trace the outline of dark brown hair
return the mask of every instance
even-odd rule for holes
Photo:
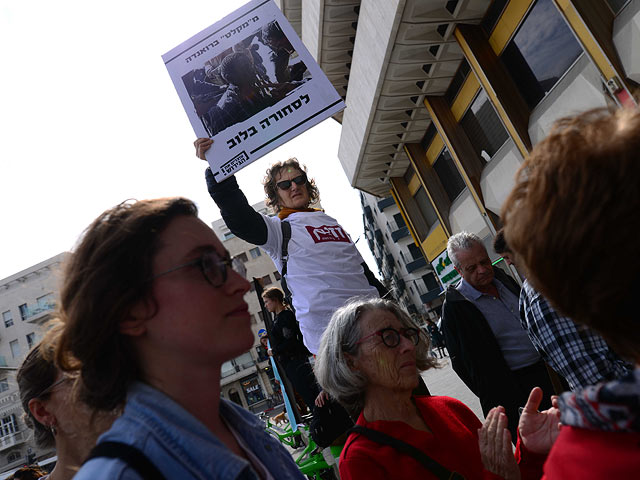
[[[173,219],[180,216],[197,216],[197,207],[189,200],[177,197],[138,201],[128,200],[102,213],[87,229],[66,265],[60,300],[60,313],[65,326],[60,336],[56,350],[56,362],[63,371],[80,371],[79,399],[95,409],[111,410],[124,403],[128,386],[133,381],[142,378],[136,354],[127,337],[119,333],[119,323],[127,318],[132,307],[145,299],[155,306],[155,301],[152,297],[152,261],[160,246],[159,237]]]
[[[292,168],[306,174],[306,167],[300,164],[296,158],[290,158],[283,162],[278,162],[274,164],[266,171],[266,175],[263,181],[264,190],[267,197],[266,204],[273,209],[274,212],[278,212],[283,208],[279,205],[277,178],[281,171]],[[307,177],[306,187],[309,194],[309,206],[319,200],[319,192],[314,180]]]
[[[43,394],[46,390],[54,384],[58,375],[58,371],[51,358],[44,358],[41,352],[41,344],[37,344],[28,354],[23,361],[17,372],[17,381],[21,403],[25,413],[24,420],[27,426],[34,431],[34,438],[37,445],[41,448],[50,448],[55,447],[55,439],[48,427],[43,425],[34,417],[29,408],[29,402],[31,399],[38,398],[45,400],[51,395],[48,392]]]
[[[262,295],[263,298],[268,298],[272,300],[276,300],[282,304],[286,304],[284,296],[284,293],[279,288],[275,287],[272,287],[265,290]]]
[[[550,135],[536,146],[517,173],[516,184],[502,208],[507,242],[528,271],[528,279],[555,307],[574,320],[588,325],[599,331],[617,352],[636,361],[640,360],[640,324],[631,298],[639,288],[640,256],[635,253],[640,222],[640,109],[622,109],[612,113],[602,110],[594,110],[558,121]]]

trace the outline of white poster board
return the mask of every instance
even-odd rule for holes
[[[344,102],[301,41],[283,14],[272,0],[253,0],[173,49],[162,57],[197,137],[210,137],[215,141],[206,155],[215,178],[219,181],[236,172],[277,147],[344,108]]]
[[[451,261],[445,249],[435,260],[431,262],[433,268],[436,273],[439,280],[445,290],[449,285],[458,283],[461,278],[460,274],[455,270]]]

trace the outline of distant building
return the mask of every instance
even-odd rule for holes
[[[259,278],[264,288],[276,286],[280,288],[280,275],[270,257],[261,249],[238,238],[225,225],[224,220],[220,219],[212,223],[213,230],[233,258],[238,258],[243,261],[247,270],[247,278],[252,284],[252,288],[245,296],[245,300],[249,306],[249,311],[251,315],[252,327],[255,337],[254,347],[249,351],[223,364],[221,376],[221,390],[222,396],[254,412],[262,411],[271,403],[268,399],[278,390],[268,357],[263,355],[258,339],[257,332],[265,326],[258,298],[254,288],[252,278]],[[268,214],[268,210],[264,201],[251,206],[258,212]]]
[[[11,470],[23,464],[47,458],[55,454],[54,449],[39,449],[35,444],[32,433],[22,420],[23,413],[15,376],[17,369],[30,349],[41,340],[44,333],[44,324],[52,317],[59,289],[58,283],[60,268],[66,257],[67,253],[62,253],[11,276],[0,280],[0,311],[2,315],[2,325],[0,325],[0,471]]]
[[[420,321],[429,318],[436,320],[440,313],[442,300],[438,297],[442,290],[430,264],[425,259],[420,248],[416,245],[399,209],[391,196],[382,199],[361,191],[360,196],[362,205],[365,234],[369,247],[375,258],[379,272],[386,286],[392,290],[394,296],[405,309]]]

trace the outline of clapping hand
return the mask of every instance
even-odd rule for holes
[[[558,407],[558,396],[551,396],[552,408],[538,413],[538,409],[543,397],[543,392],[539,387],[535,387],[531,392],[526,405],[520,417],[518,426],[521,439],[526,449],[532,452],[544,454],[548,453],[556,439],[560,430],[560,413]]]
[[[513,454],[511,438],[511,435],[507,427],[508,420],[503,407],[499,406],[490,410],[481,429],[478,430],[480,451],[482,461],[486,469],[507,480],[520,480],[521,477],[519,468]]]

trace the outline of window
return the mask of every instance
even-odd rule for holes
[[[13,325],[13,320],[11,311],[10,310],[2,313],[4,323],[5,327],[9,327]]]
[[[19,309],[22,321],[26,320],[28,318],[29,314],[28,308],[26,303],[19,306]]]
[[[485,15],[485,16],[481,22],[481,26],[487,34],[488,37],[493,30],[501,15],[506,5],[508,0],[494,0],[491,4]]]
[[[583,51],[555,6],[552,0],[538,0],[531,9],[515,35],[505,48],[501,56],[502,60],[530,109],[535,107],[553,87]]]
[[[14,414],[11,414],[4,417],[0,420],[0,436],[4,437],[5,436],[18,432],[16,418]]]
[[[484,90],[481,90],[478,95],[462,118],[460,124],[467,135],[477,155],[488,163],[498,149],[505,143],[508,138],[507,132],[495,111]]]
[[[10,347],[13,359],[14,358],[15,359],[20,357],[20,347],[17,339],[10,342]]]
[[[630,0],[607,0],[607,2],[614,13],[614,14],[618,14],[626,5],[626,4],[630,2]]]
[[[233,374],[236,373],[236,369],[232,362],[231,361],[227,361],[222,364],[221,371],[221,377],[224,378]]]
[[[35,332],[34,334],[33,332],[26,335],[27,345],[28,343],[28,347],[30,350],[33,346],[35,342]]]
[[[433,273],[429,273],[427,274],[422,276],[422,279],[428,292],[438,288],[439,286],[438,282]]]
[[[421,251],[414,243],[408,245],[408,248],[413,260],[417,260],[418,259],[423,258],[422,252]]]
[[[224,231],[223,238],[225,241],[231,239],[235,237],[235,236],[236,235],[231,232],[225,232]]]
[[[9,383],[7,378],[2,378],[4,379],[0,379],[0,392],[4,392],[8,390],[9,390]]]
[[[420,142],[421,147],[426,151],[430,145],[437,132],[435,125],[434,125],[432,121],[429,126],[426,130],[424,135]]]
[[[244,252],[243,252],[239,254],[234,257],[239,259],[244,263],[246,263],[248,260],[247,254]]]
[[[444,95],[445,99],[448,103],[451,106],[460,90],[469,73],[471,69],[466,59],[462,59],[461,63],[448,88]]]
[[[403,177],[406,184],[409,185],[414,176],[414,171],[412,167],[410,166],[409,166],[406,171]]]
[[[465,186],[464,182],[447,148],[445,147],[434,163],[433,166],[434,170],[438,176],[449,199],[452,202],[458,196]]]
[[[281,278],[281,276],[279,272],[275,271],[274,270],[273,274],[276,281],[279,281]]]
[[[257,322],[257,316],[255,315],[251,315],[251,322],[252,324],[256,324]]]
[[[259,248],[257,247],[250,249],[250,251],[251,257],[254,259],[259,257],[261,256],[261,252]]]
[[[270,275],[266,275],[261,278],[262,285],[265,286],[269,285],[273,283],[271,279]]]
[[[406,224],[402,216],[402,214],[398,213],[393,215],[395,221],[398,229],[402,228],[406,226]]]
[[[437,215],[425,191],[424,187],[420,186],[413,198],[415,200],[421,215],[415,217],[415,224],[418,235],[421,241],[426,237],[428,232],[431,227],[438,219]]]

